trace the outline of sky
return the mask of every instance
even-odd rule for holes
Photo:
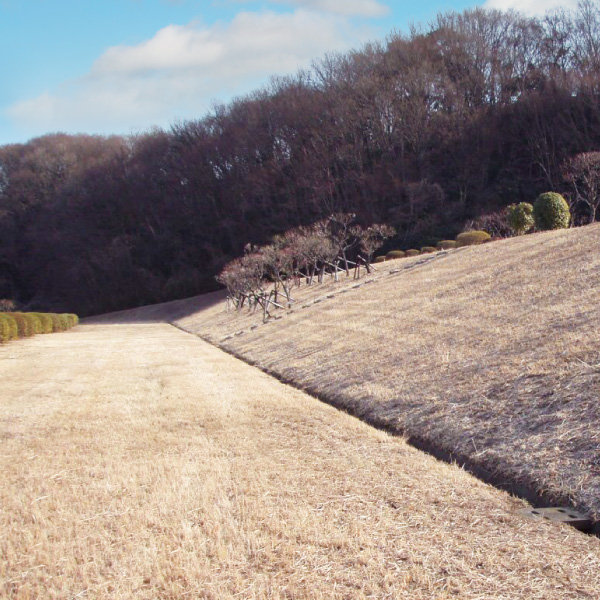
[[[267,82],[272,75],[292,74],[326,54],[360,48],[368,41],[384,40],[393,30],[406,31],[411,23],[428,23],[437,13],[482,6],[504,9],[512,8],[534,15],[557,5],[574,6],[577,0],[419,0],[415,3],[397,0],[0,0],[0,145],[23,142],[47,133],[132,134],[204,116],[215,104],[251,92]]]

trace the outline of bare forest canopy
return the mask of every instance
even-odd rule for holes
[[[0,148],[0,297],[15,299],[22,307],[87,315],[194,295],[216,288],[215,275],[248,244],[266,244],[276,234],[310,224],[336,212],[355,212],[361,224],[385,223],[398,232],[388,247],[417,247],[455,236],[468,220],[494,212],[511,203],[533,200],[541,191],[569,191],[561,175],[561,164],[576,154],[600,149],[600,4],[586,0],[573,12],[553,12],[541,18],[481,9],[439,15],[433,23],[347,54],[329,55],[294,76],[273,79],[267,87],[217,108],[201,119],[131,137],[107,137],[55,134]],[[575,208],[575,219],[587,220],[589,210]]]

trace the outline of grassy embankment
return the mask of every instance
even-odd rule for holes
[[[480,246],[379,264],[377,273],[356,283],[350,280],[295,290],[296,303],[291,311],[277,313],[281,318],[262,325],[261,315],[226,313],[219,294],[108,316],[107,320],[131,319],[168,319],[277,375],[324,397],[366,420],[432,444],[467,459],[494,474],[497,479],[521,484],[560,501],[568,500],[595,518],[600,518],[600,322],[600,253],[600,224],[582,228],[530,235]]]
[[[384,598],[427,599],[595,599],[600,588],[600,541],[564,526],[528,521],[514,514],[523,503],[479,482],[460,469],[439,462],[404,443],[271,378],[190,335],[164,324],[119,326],[82,326],[62,336],[43,336],[0,347],[0,436],[3,442],[0,457],[0,598],[182,599]]]

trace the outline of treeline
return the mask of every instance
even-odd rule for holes
[[[527,202],[548,190],[570,193],[560,168],[570,156],[600,149],[600,5],[584,0],[575,12],[555,12],[539,19],[480,9],[439,15],[433,23],[351,53],[325,56],[310,69],[290,77],[273,79],[266,88],[216,108],[203,118],[174,125],[170,131],[155,130],[132,138],[50,135],[21,144],[0,147],[0,297],[9,297],[32,309],[75,311],[84,315],[188,296],[215,288],[214,276],[249,243],[266,245],[275,234],[311,224],[334,213],[355,213],[362,226],[383,222],[397,230],[390,248],[431,245],[457,234],[466,222],[514,203]],[[573,196],[569,197],[575,223],[590,219],[590,209]]]

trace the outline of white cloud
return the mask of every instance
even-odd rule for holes
[[[538,15],[542,15],[549,10],[559,8],[573,9],[577,7],[577,0],[488,0],[485,5],[487,8],[491,8],[503,10],[507,10],[512,9],[531,16]]]
[[[282,4],[314,10],[323,11],[346,16],[379,17],[383,16],[389,13],[389,8],[376,0],[270,0],[277,4]]]
[[[6,110],[7,115],[26,130],[27,135],[37,135],[50,131],[109,133],[144,129],[154,125],[167,126],[177,119],[201,117],[214,99],[224,99],[250,91],[271,75],[292,73],[329,51],[349,49],[366,40],[369,32],[352,26],[346,18],[331,14],[325,15],[302,9],[286,14],[241,12],[231,22],[210,26],[194,23],[184,26],[170,25],[160,30],[150,39],[136,46],[117,46],[110,48],[97,59],[86,76],[35,97],[18,102]]]

